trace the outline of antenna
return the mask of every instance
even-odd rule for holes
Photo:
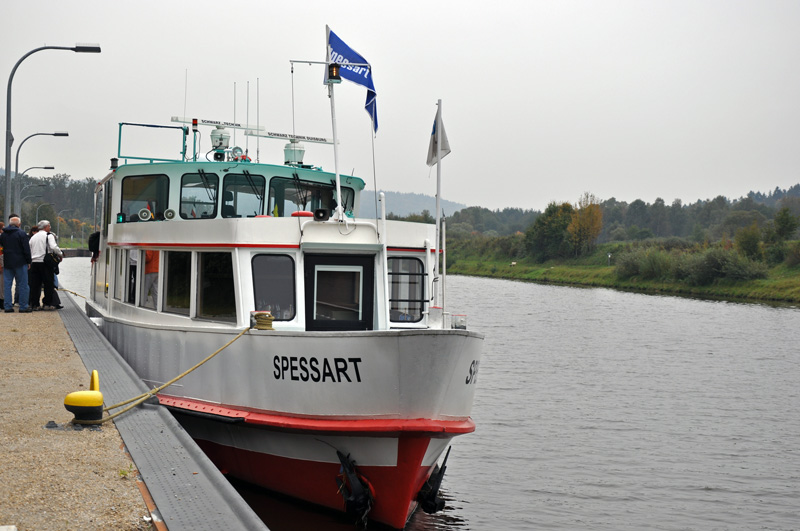
[[[186,116],[186,112],[188,93],[188,68],[186,68],[185,71],[185,84],[184,105],[184,116]]]
[[[236,120],[236,82],[234,82],[233,85],[233,121],[235,124]],[[233,142],[235,146],[236,144],[236,131],[234,128],[234,137]]]
[[[257,80],[257,127],[260,127],[260,80],[258,77]],[[256,163],[260,162],[260,138],[257,138],[256,159]]]
[[[248,124],[249,122],[250,117],[249,113],[250,111],[249,106],[250,88],[250,84],[248,79],[247,84],[246,109],[246,120]],[[249,152],[249,138],[250,137],[246,138],[246,154],[250,153]]]

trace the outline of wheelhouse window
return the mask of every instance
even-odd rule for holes
[[[255,311],[269,311],[273,316],[275,320],[292,320],[295,316],[295,272],[294,261],[291,257],[284,255],[261,254],[253,257],[252,261],[255,307]]]
[[[301,180],[297,177],[292,179],[280,177],[273,177],[270,182],[268,205],[269,213],[277,217],[289,216],[295,211],[313,211],[317,209],[323,209],[334,210],[336,205],[335,197],[335,185],[310,182]],[[345,211],[352,210],[354,203],[354,189],[342,186],[343,206]]]
[[[266,180],[264,176],[251,174],[248,170],[241,174],[229,174],[225,176],[223,186],[223,193],[222,218],[254,217],[263,214],[264,196],[266,185]]]
[[[200,252],[198,256],[197,295],[197,317],[214,320],[236,322],[235,295],[232,256],[231,252]]]
[[[401,258],[396,257],[388,259],[390,290],[390,321],[395,322],[417,322],[422,320],[425,302],[424,297],[424,267],[422,261],[416,258]]]
[[[165,270],[164,277],[163,311],[188,316],[190,311],[191,287],[191,252],[183,251],[169,251],[164,253],[164,266]]]
[[[369,330],[373,329],[374,285],[374,256],[317,255],[305,255],[306,306],[306,322],[308,330]]]
[[[219,180],[218,175],[200,170],[198,173],[183,174],[181,181],[180,217],[184,219],[204,219],[216,217]]]
[[[139,175],[125,177],[122,181],[122,200],[120,213],[124,215],[125,221],[139,221],[143,217],[147,218],[149,210],[149,219],[164,219],[164,211],[168,208],[169,188],[169,178],[165,175]]]

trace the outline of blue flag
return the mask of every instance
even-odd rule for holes
[[[364,58],[340,39],[330,28],[326,25],[327,39],[327,62],[341,64],[340,74],[342,78],[363,86],[367,89],[367,94],[365,108],[372,120],[375,133],[378,127],[376,103],[376,93],[373,82],[371,66]],[[326,68],[325,75],[325,83],[328,78],[328,72]]]

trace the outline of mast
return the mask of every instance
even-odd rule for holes
[[[436,149],[437,171],[436,212],[435,216],[436,224],[436,229],[434,249],[434,306],[439,306],[439,298],[440,288],[438,284],[439,280],[439,257],[441,225],[441,209],[440,205],[441,191],[441,123],[442,101],[440,98],[437,102],[436,127]]]
[[[328,85],[329,96],[331,103],[332,129],[333,139],[334,161],[336,192],[337,203],[336,210],[336,219],[341,222],[343,219],[344,212],[342,206],[342,202],[339,167],[338,154],[338,142],[334,92],[333,85],[335,84],[329,82]]]

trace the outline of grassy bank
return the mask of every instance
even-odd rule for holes
[[[656,294],[676,294],[710,298],[718,298],[748,301],[800,303],[800,267],[789,268],[783,264],[770,268],[766,278],[743,281],[721,279],[708,286],[693,286],[683,282],[650,280],[633,277],[625,280],[619,279],[614,265],[599,265],[597,257],[589,259],[545,262],[541,264],[523,259],[516,261],[514,266],[508,259],[459,258],[447,268],[448,273],[578,286],[601,287]]]

